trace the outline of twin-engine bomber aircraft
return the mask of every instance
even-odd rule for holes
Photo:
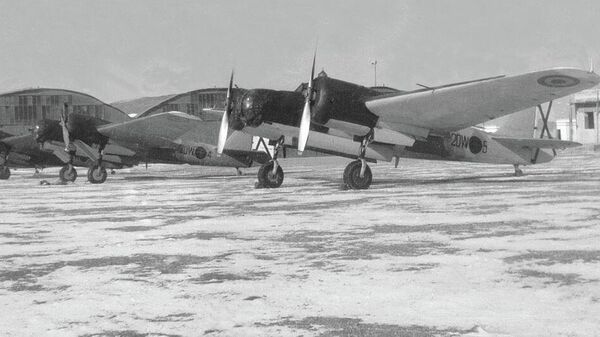
[[[541,149],[557,149],[581,145],[574,142],[549,139],[515,138],[494,135],[474,126],[484,122],[542,104],[596,85],[600,82],[600,77],[592,71],[564,68],[551,69],[513,76],[499,76],[434,87],[427,87],[414,91],[383,94],[379,91],[328,77],[323,73],[314,79],[314,58],[311,75],[305,91],[279,91],[264,89],[249,90],[236,98],[232,90],[233,72],[230,80],[225,112],[221,122],[218,149],[220,153],[226,144],[229,127],[257,136],[277,140],[273,159],[262,166],[258,173],[259,185],[270,188],[279,187],[284,179],[283,171],[277,161],[277,154],[282,146],[297,146],[299,154],[307,148],[318,151],[358,159],[348,164],[343,174],[344,185],[352,189],[367,189],[372,181],[372,173],[366,161],[390,160],[406,157],[515,165],[515,174],[521,173],[518,166],[550,161],[554,155]]]
[[[89,166],[87,174],[88,181],[96,184],[105,182],[107,175],[106,168],[119,168],[136,165],[141,162],[165,163],[231,167],[239,168],[251,166],[253,162],[266,163],[269,159],[269,154],[252,149],[252,136],[238,131],[233,131],[230,135],[230,142],[223,156],[216,156],[216,131],[221,115],[216,116],[210,120],[206,120],[176,111],[161,113],[117,123],[112,123],[90,116],[69,112],[66,104],[60,120],[40,120],[33,130],[34,135],[25,135],[9,137],[0,140],[1,160],[0,179],[7,179],[10,175],[7,164],[11,160],[24,156],[30,160],[17,166],[31,166],[35,164],[31,159],[43,153],[45,166],[56,166],[63,165],[58,177],[63,181],[75,181],[77,174],[75,166]]]

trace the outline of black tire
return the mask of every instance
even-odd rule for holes
[[[73,167],[69,172],[69,166],[67,165],[62,167],[59,173],[59,179],[63,182],[73,182],[76,180],[77,176],[77,172],[75,168]]]
[[[263,164],[258,171],[258,175],[259,185],[265,188],[276,188],[280,187],[284,179],[284,174],[282,168],[278,165],[276,172],[273,175],[273,166],[274,164],[271,160],[270,162]]]
[[[108,174],[105,168],[101,166],[95,165],[88,169],[87,176],[88,181],[93,184],[101,184],[105,182],[107,178]]]
[[[9,179],[10,175],[11,175],[11,171],[10,171],[9,167],[5,166],[1,168],[0,169],[0,178],[1,180],[5,180]]]
[[[348,188],[357,190],[362,189],[368,189],[372,181],[372,173],[369,166],[365,164],[366,165],[364,175],[361,179],[360,175],[361,165],[362,165],[360,160],[356,160],[348,164],[344,171],[343,178],[344,183]]]

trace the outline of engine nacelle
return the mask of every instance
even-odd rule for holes
[[[253,89],[246,92],[243,96],[239,104],[233,111],[231,121],[231,127],[236,130],[240,130],[247,126],[256,127],[260,125],[264,122],[274,122],[292,126],[297,126],[302,113],[304,101],[304,97],[301,92],[282,91],[278,91],[267,89]]]
[[[94,117],[72,113],[68,118],[67,125],[71,138],[81,140],[88,144],[105,144],[109,141],[107,137],[99,133],[97,127],[108,123],[106,122]]]
[[[369,127],[374,127],[377,122],[378,117],[369,111],[364,103],[366,99],[379,95],[377,91],[362,86],[326,77],[320,76],[314,80],[312,103],[312,122],[317,125],[324,125],[332,118],[337,120]],[[265,122],[272,123],[278,123],[290,126],[299,127],[305,100],[305,93],[298,91],[278,91],[266,89],[254,89],[246,92],[233,110],[230,125],[234,130],[240,130],[247,126],[256,127]]]
[[[364,103],[366,99],[379,95],[380,93],[372,89],[324,76],[320,76],[314,80],[314,91],[312,113],[312,121],[318,124],[325,125],[330,119],[334,119],[354,124],[370,127],[374,127],[377,123],[378,117],[369,111]]]
[[[53,120],[40,120],[35,126],[33,130],[34,137],[37,143],[42,143],[48,141],[63,141],[62,132],[62,128],[59,121]]]
[[[105,144],[109,141],[107,137],[99,133],[97,127],[107,123],[99,119],[89,116],[88,116],[73,113],[68,116],[67,127],[71,139],[78,139],[88,144]],[[35,138],[38,143],[42,143],[46,141],[63,141],[62,126],[60,125],[60,121],[46,119],[38,122],[34,128],[33,132]]]

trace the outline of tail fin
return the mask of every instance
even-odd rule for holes
[[[483,123],[481,126],[486,132],[490,132],[499,137],[524,138],[530,138],[534,137],[535,127],[536,111],[535,107],[533,107]]]

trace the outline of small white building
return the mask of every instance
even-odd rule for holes
[[[600,89],[589,89],[581,92],[572,96],[571,103],[571,119],[570,123],[574,129],[574,133],[572,139],[574,141],[589,145],[596,145],[600,143],[600,126],[598,123],[600,107]],[[567,120],[567,125],[569,124],[569,120]],[[567,131],[569,130],[569,126],[567,126]]]

